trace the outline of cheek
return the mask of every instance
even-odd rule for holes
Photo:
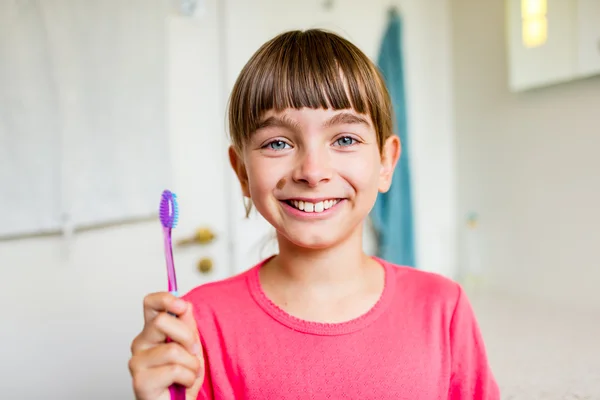
[[[249,184],[249,190],[252,196],[256,199],[260,199],[262,194],[269,193],[273,191],[278,185],[281,185],[281,173],[275,171],[281,171],[281,169],[275,168],[271,163],[267,162],[269,159],[260,159],[250,159],[247,165],[248,178]]]
[[[373,155],[369,153],[347,159],[339,173],[357,190],[369,190],[377,187],[379,178],[379,172],[381,167],[378,155],[379,154]]]

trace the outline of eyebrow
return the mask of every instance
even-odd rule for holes
[[[279,117],[272,116],[260,122],[259,123],[256,129],[256,131],[263,129],[275,127],[280,127],[287,128],[291,130],[295,131],[299,130],[299,124],[295,121],[287,116],[288,115],[284,115]]]
[[[347,112],[343,112],[334,116],[324,123],[322,127],[326,128],[337,125],[344,124],[362,124],[367,126],[371,126],[370,125],[367,119],[352,113]]]
[[[364,124],[362,125],[371,126],[367,119],[352,113],[346,112],[337,114],[322,124],[323,128],[328,128],[336,125],[347,124]],[[295,131],[299,130],[299,123],[290,118],[286,115],[279,116],[281,117],[272,116],[260,122],[257,127],[256,131],[263,129],[275,127],[283,127]]]

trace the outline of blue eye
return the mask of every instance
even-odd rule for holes
[[[355,144],[356,140],[353,138],[348,136],[344,136],[336,140],[336,144],[342,147],[346,147]]]
[[[276,140],[267,144],[265,147],[268,147],[269,149],[276,150],[282,150],[286,149],[286,146],[290,146],[285,142],[280,140]]]

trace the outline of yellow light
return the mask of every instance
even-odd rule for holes
[[[530,48],[537,47],[542,45],[546,42],[547,38],[547,33],[548,27],[547,20],[544,16],[523,21],[523,43],[526,47]]]
[[[547,12],[547,0],[521,0],[521,14],[523,19],[534,17],[538,17],[545,16]]]
[[[547,41],[548,31],[547,6],[547,0],[521,0],[522,33],[522,40],[525,47],[531,48],[541,46]]]

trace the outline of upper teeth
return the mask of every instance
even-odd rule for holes
[[[315,203],[305,201],[293,200],[292,199],[291,203],[294,207],[300,210],[311,213],[314,212],[318,213],[323,211],[332,207],[340,201],[336,199],[331,199],[333,200],[328,200],[322,201]]]

